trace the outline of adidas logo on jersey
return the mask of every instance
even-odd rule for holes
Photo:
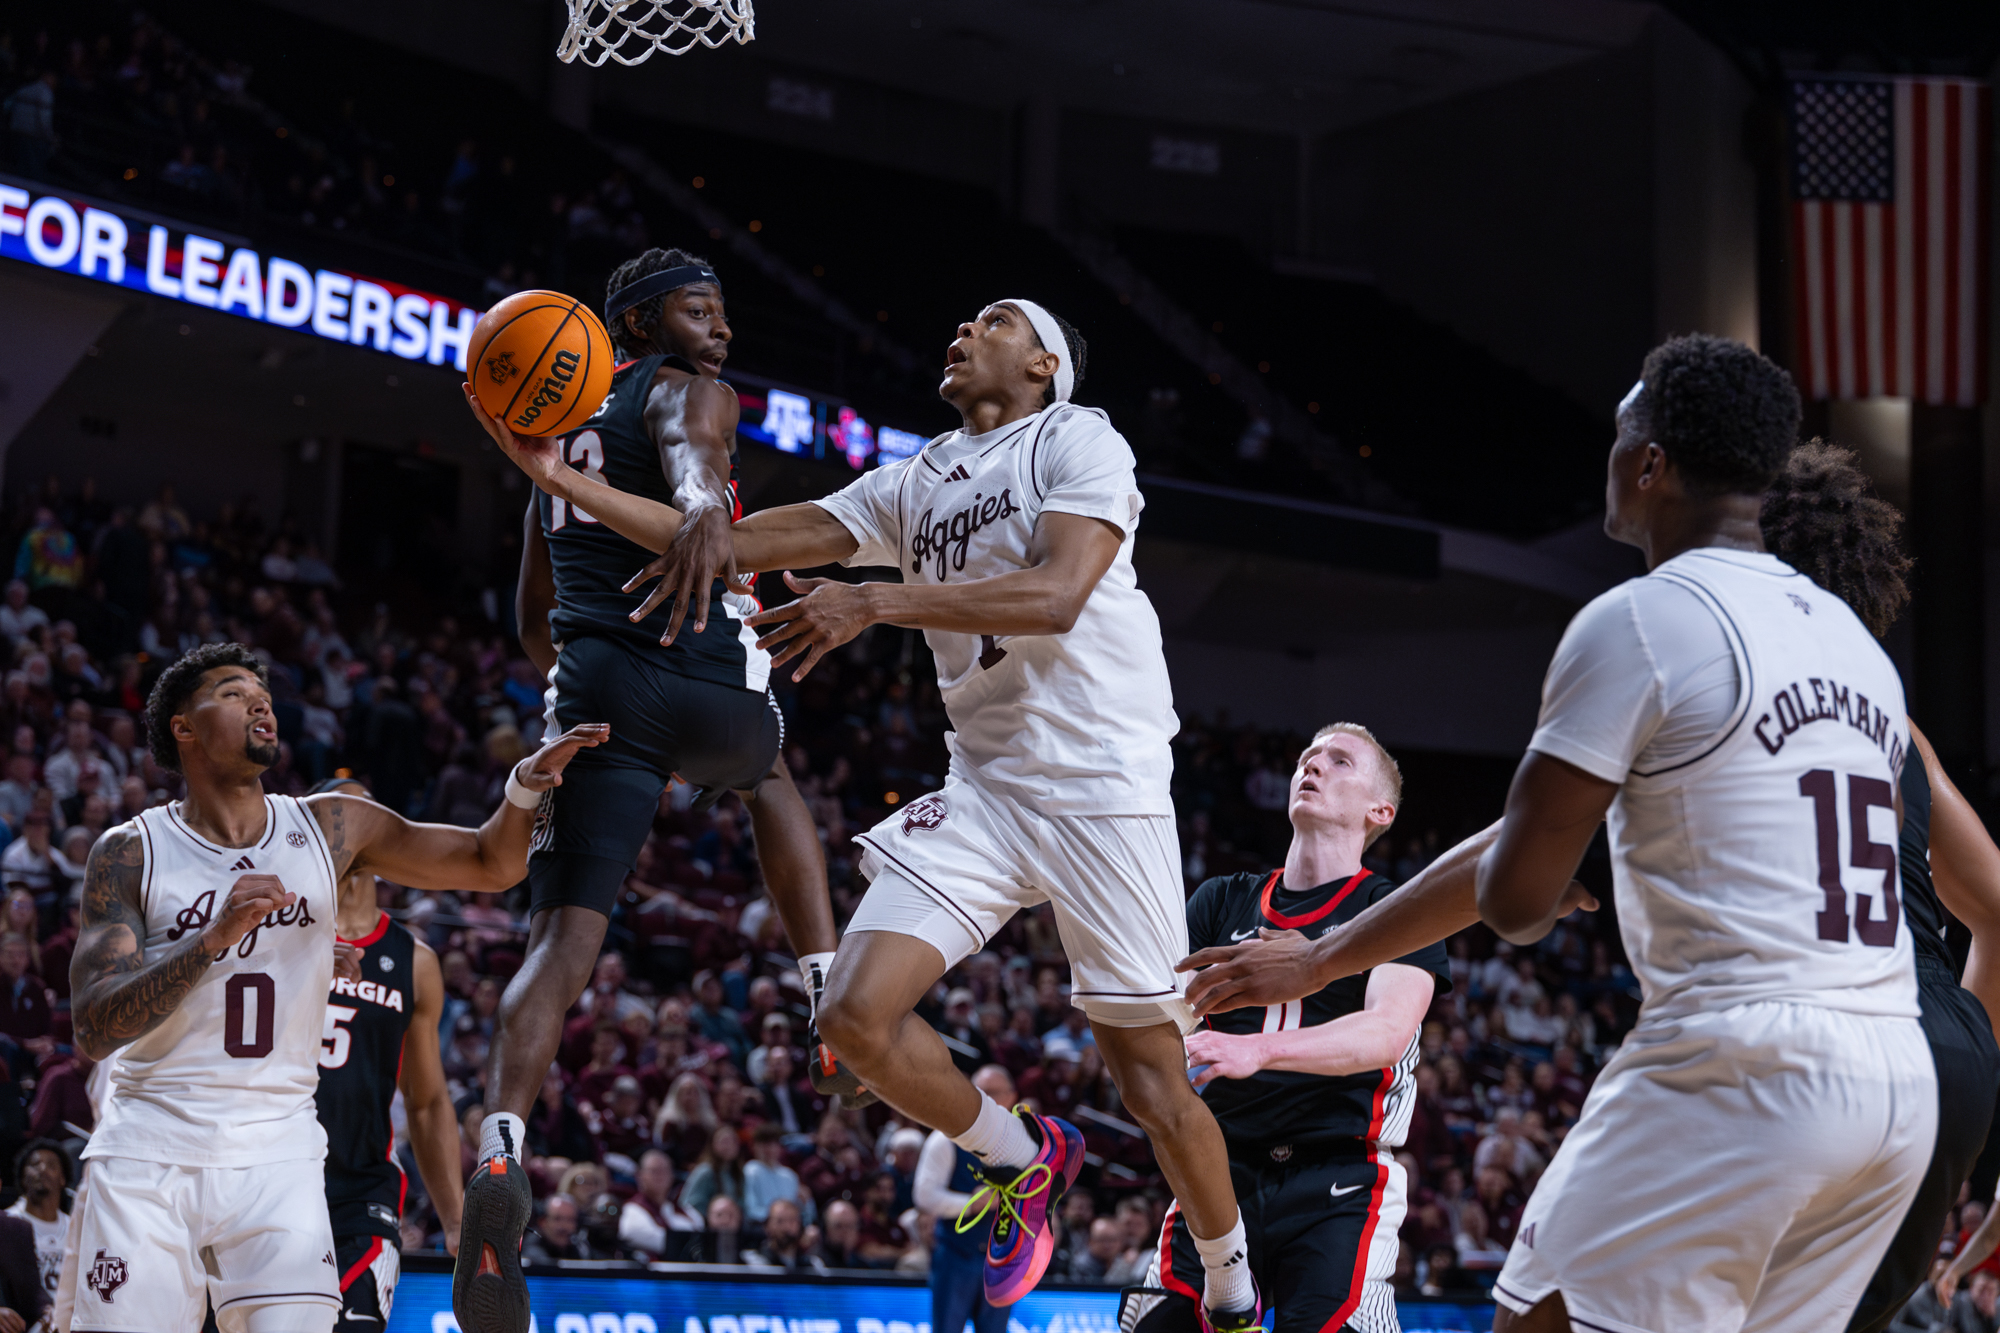
[[[236,863],[229,867],[231,872],[253,871],[257,868],[247,855],[238,859]]]
[[[943,479],[947,482],[970,480],[970,474],[964,464],[961,463]]]

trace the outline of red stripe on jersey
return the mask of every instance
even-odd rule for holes
[[[1197,1290],[1173,1271],[1173,1248],[1174,1230],[1180,1211],[1177,1200],[1169,1209],[1163,1221],[1159,1246],[1161,1278],[1164,1286],[1169,1290],[1185,1296],[1199,1303],[1202,1297]]]
[[[373,930],[362,938],[341,941],[362,948],[366,948],[380,941],[386,933],[391,919],[385,913],[381,913]]]
[[[395,1137],[393,1127],[393,1116],[389,1107],[384,1107],[385,1120],[389,1125],[387,1160],[396,1168],[399,1179],[399,1197],[396,1211],[399,1219],[403,1214],[407,1198],[408,1179],[395,1155]],[[398,1064],[394,1086],[399,1087],[407,1046],[407,1040],[399,1052]],[[414,1008],[415,991],[412,986],[411,994]]]
[[[356,1279],[378,1258],[382,1251],[385,1243],[382,1238],[376,1237],[360,1257],[340,1278],[339,1288],[344,1294]]]
[[[1294,929],[1317,922],[1332,913],[1371,872],[1363,868],[1351,878],[1324,904],[1308,912],[1297,915],[1288,915],[1275,909],[1272,904],[1272,896],[1282,871],[1273,871],[1263,887],[1260,903],[1261,910],[1266,919],[1283,929]]]
[[[1320,1333],[1336,1333],[1357,1309],[1363,1296],[1369,1260],[1375,1233],[1379,1225],[1388,1177],[1388,1170],[1379,1148],[1375,1149],[1376,1178],[1371,1191],[1367,1220],[1360,1239],[1348,1294],[1333,1316],[1324,1324]],[[1380,1134],[1385,1116],[1386,1100],[1394,1075],[1393,1067],[1383,1069],[1374,1095],[1368,1138],[1372,1148]]]

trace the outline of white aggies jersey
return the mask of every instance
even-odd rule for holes
[[[1608,816],[1621,933],[1644,994],[1642,1023],[1756,1001],[1780,1001],[1879,1016],[1917,1016],[1911,935],[1898,904],[1896,789],[1908,737],[1903,688],[1893,663],[1847,605],[1772,555],[1707,548],[1684,553],[1597,599],[1574,619],[1550,669],[1533,747],[1621,785]],[[1715,726],[1681,734],[1676,753],[1664,757],[1648,743],[1719,699]]]
[[[193,834],[171,804],[147,810],[131,822],[143,845],[144,958],[148,965],[207,923],[243,873],[274,874],[297,899],[222,953],[162,1025],[120,1049],[102,1120],[84,1152],[86,1158],[116,1156],[195,1167],[242,1167],[296,1159],[323,1159],[327,1143],[313,1103],[334,959],[336,886],[331,859],[316,820],[299,800],[268,795],[266,835],[252,848],[220,848]]]
[[[1170,815],[1171,740],[1178,729],[1156,615],[1136,579],[1130,556],[1143,500],[1135,482],[1133,452],[1101,411],[1061,403],[984,435],[942,435],[910,458],[885,466],[816,502],[840,520],[860,543],[847,565],[896,565],[906,582],[936,585],[985,578],[1028,567],[1037,520],[1047,511],[1107,520],[1125,533],[1118,555],[1067,634],[993,637],[926,630],[954,733],[948,735],[954,773],[1051,816]]]

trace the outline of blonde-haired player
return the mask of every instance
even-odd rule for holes
[[[1223,1131],[1258,1288],[1276,1309],[1276,1333],[1316,1333],[1322,1329],[1393,1333],[1398,1326],[1392,1287],[1407,1180],[1392,1151],[1404,1141],[1414,1103],[1418,1031],[1435,994],[1451,988],[1445,950],[1435,943],[1282,1004],[1221,1014],[1186,1040],[1195,1083]],[[1395,884],[1361,866],[1363,851],[1389,829],[1402,802],[1400,766],[1367,728],[1351,722],[1323,726],[1299,756],[1290,784],[1288,813],[1294,832],[1282,869],[1212,878],[1187,903],[1189,944],[1197,949],[1286,930],[1317,939],[1396,891]],[[1151,1284],[1158,1292],[1120,1320],[1135,1333],[1196,1333],[1203,1272],[1178,1207],[1169,1211]]]

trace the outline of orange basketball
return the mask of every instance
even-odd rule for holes
[[[483,408],[518,436],[555,436],[594,415],[610,390],[615,357],[607,331],[594,312],[576,299],[558,292],[533,290],[512,294],[484,313],[473,331],[467,361],[471,382]]]

